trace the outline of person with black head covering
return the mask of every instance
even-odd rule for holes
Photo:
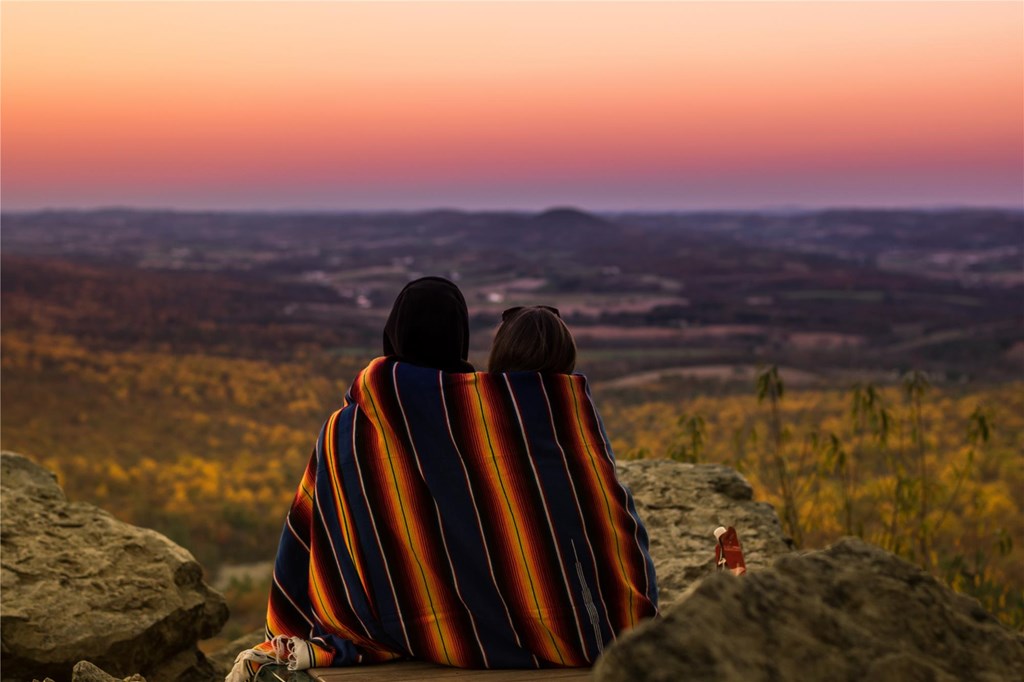
[[[474,367],[467,362],[469,345],[469,323],[466,302],[461,292],[454,283],[441,277],[431,276],[415,280],[406,285],[397,296],[383,332],[383,354],[399,361],[453,373],[474,372]]]

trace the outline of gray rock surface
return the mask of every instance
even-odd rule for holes
[[[114,677],[88,661],[81,661],[74,665],[72,673],[72,682],[147,682],[144,677],[136,674],[122,679]]]
[[[0,588],[3,594],[0,615],[4,680],[28,680],[48,676],[60,682],[71,680],[74,663],[87,659],[117,678],[141,673],[151,682],[209,680],[214,672],[196,646],[196,641],[216,634],[229,616],[223,597],[205,586],[202,568],[188,552],[157,532],[128,525],[90,504],[68,502],[52,474],[21,455],[3,452],[0,456]]]
[[[638,511],[649,532],[651,552],[659,582],[659,601],[663,609],[678,600],[691,584],[714,571],[714,529],[719,526],[735,526],[741,543],[749,571],[770,567],[776,558],[792,551],[791,544],[785,536],[774,508],[768,503],[754,501],[752,488],[742,475],[729,467],[713,464],[687,464],[664,460],[617,461],[618,476],[633,492]]]
[[[716,573],[694,586],[662,619],[650,621],[627,634],[606,651],[593,671],[597,682],[758,681],[762,680],[911,681],[951,682],[964,680],[1019,682],[1024,676],[1024,636],[1003,626],[971,599],[957,594],[917,567],[881,549],[855,539],[844,539],[826,550],[782,556],[771,569],[752,572],[742,577]]]

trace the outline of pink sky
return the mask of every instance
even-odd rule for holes
[[[273,2],[4,2],[2,11],[2,101],[0,105],[0,181],[4,209],[122,205],[146,207],[289,209],[536,208],[569,204],[597,210],[849,205],[1024,205],[1024,2],[719,3]]]

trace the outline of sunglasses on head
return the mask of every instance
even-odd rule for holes
[[[542,305],[535,306],[517,306],[506,309],[502,314],[502,320],[503,322],[508,320],[523,310],[529,308],[539,308],[547,310],[551,312],[556,316],[560,318],[560,313],[558,309],[552,306]]]

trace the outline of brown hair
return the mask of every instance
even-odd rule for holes
[[[497,330],[490,353],[488,365],[489,372],[534,371],[544,373],[570,373],[575,369],[576,347],[572,334],[557,314],[547,307],[524,307],[505,319]]]

